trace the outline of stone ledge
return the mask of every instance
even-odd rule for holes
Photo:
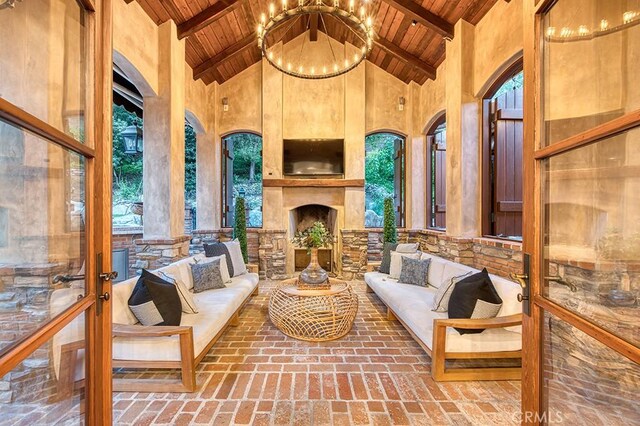
[[[183,243],[187,241],[190,241],[192,237],[189,235],[183,235],[178,237],[166,239],[137,239],[133,241],[137,245],[170,245]]]
[[[522,249],[522,242],[502,240],[503,239],[497,239],[486,237],[478,237],[473,239],[474,243],[486,246],[490,246],[507,249],[519,251],[523,250]]]

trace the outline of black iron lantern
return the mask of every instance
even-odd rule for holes
[[[142,129],[135,125],[131,125],[126,128],[121,132],[124,142],[124,152],[127,154],[135,154],[143,151],[143,134]]]

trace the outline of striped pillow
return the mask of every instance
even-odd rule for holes
[[[226,258],[228,271],[230,277],[235,277],[247,273],[247,271],[242,254],[239,241],[236,239],[232,241],[212,244],[204,244],[204,248],[206,257],[212,257],[224,255]]]

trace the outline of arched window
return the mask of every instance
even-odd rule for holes
[[[365,204],[366,208],[365,219],[365,227],[383,227],[383,206],[385,198],[392,197],[394,201],[394,209],[396,213],[396,222],[398,227],[403,227],[405,223],[405,138],[393,133],[382,132],[369,135],[365,140]]]
[[[522,190],[523,186],[522,173],[523,129],[523,80],[522,63],[520,60],[506,72],[487,93],[483,102],[483,235],[519,240],[522,238]]]
[[[222,227],[234,227],[234,209],[236,197],[241,196],[245,198],[245,204],[247,211],[247,227],[257,228],[262,227],[262,137],[252,133],[243,132],[231,134],[223,138],[222,145]]]
[[[446,117],[443,113],[434,123],[427,133],[427,180],[426,184],[427,192],[427,227],[442,230],[446,228]]]

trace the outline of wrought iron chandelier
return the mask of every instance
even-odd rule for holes
[[[262,13],[257,29],[258,45],[267,61],[278,70],[290,76],[307,79],[323,79],[342,75],[357,67],[361,62],[365,60],[371,51],[374,35],[372,18],[368,15],[367,6],[368,0],[363,0],[356,12],[355,0],[347,0],[346,7],[341,6],[341,0],[297,0],[297,6],[289,8],[286,0],[281,0],[281,11],[277,14],[274,2],[269,5],[268,14]],[[305,33],[311,30],[312,20],[316,22],[318,34],[318,42],[324,43],[329,47],[324,49],[329,56],[318,63],[317,51],[312,49],[305,49],[307,35],[303,36],[301,47],[287,53],[284,45],[281,53],[275,53],[273,47],[302,25]],[[341,53],[327,31],[327,22],[330,18],[334,25],[344,26],[346,34],[353,33],[352,41],[355,48],[351,54],[347,54],[346,41]]]

